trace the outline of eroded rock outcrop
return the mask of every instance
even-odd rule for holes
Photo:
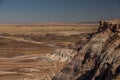
[[[65,61],[70,62],[73,57],[77,54],[77,51],[76,51],[72,49],[66,49],[63,48],[55,50],[54,51],[47,55],[45,56],[48,58],[54,61],[63,62],[67,62]]]
[[[120,72],[117,72],[117,69],[119,69],[120,63],[120,29],[120,20],[106,20],[104,21],[100,21],[100,26],[98,30],[98,31],[88,38],[84,44],[85,45],[79,46],[77,48],[77,54],[72,58],[71,62],[70,62],[58,73],[51,79],[54,80],[112,80],[117,73],[117,76]],[[82,43],[78,44],[81,45],[81,44]]]

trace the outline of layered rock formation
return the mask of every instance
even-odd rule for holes
[[[54,61],[63,62],[67,62],[65,61],[69,62],[71,61],[71,60],[74,56],[74,55],[78,54],[76,53],[78,52],[72,49],[68,49],[60,48],[62,49],[58,49],[54,51],[47,55],[45,56],[48,58]]]
[[[100,21],[100,26],[97,32],[93,34],[88,38],[87,38],[77,45],[80,45],[78,46],[77,47],[77,54],[72,58],[71,62],[70,62],[58,73],[51,79],[54,80],[111,80],[118,75],[119,75],[120,71],[119,68],[120,70],[120,20],[106,20],[104,21]],[[84,42],[84,46],[83,44]]]

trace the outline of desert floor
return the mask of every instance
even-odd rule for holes
[[[39,58],[46,55],[59,48],[66,48],[68,45],[79,41],[81,37],[80,36],[81,34],[86,33],[92,33],[96,31],[98,27],[98,25],[96,24],[85,24],[67,25],[38,25],[18,24],[0,24],[0,80],[50,80],[50,78],[54,76],[61,68],[63,68],[66,63],[64,62],[56,62],[58,61],[51,62],[44,59]]]

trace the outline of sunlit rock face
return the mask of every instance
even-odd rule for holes
[[[103,21],[99,21],[100,25],[99,29],[97,30],[101,31],[106,29],[110,30],[114,33],[117,33],[120,37],[120,20],[101,20]]]
[[[58,73],[51,79],[54,80],[111,80],[115,78],[120,74],[119,70],[120,62],[120,43],[120,20],[103,20],[99,22],[100,24],[98,31],[91,36],[90,37],[88,41],[80,48],[82,49],[77,50],[77,54],[74,55],[74,56],[68,64]],[[78,46],[77,48],[79,48]]]

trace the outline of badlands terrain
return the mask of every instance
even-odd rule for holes
[[[70,69],[66,67],[66,66],[70,67],[69,63],[73,64],[76,64],[76,68],[78,68],[78,66],[82,66],[77,62],[76,61],[76,57],[74,60],[74,56],[78,55],[78,51],[79,53],[81,49],[81,46],[84,46],[87,40],[92,39],[93,35],[102,31],[104,29],[106,33],[106,28],[101,27],[99,27],[104,25],[101,21],[101,24],[97,23],[72,23],[65,24],[67,23],[59,23],[35,24],[0,24],[0,80],[52,80],[91,80],[91,78],[87,79],[82,79],[78,78],[79,75],[79,77],[84,74],[80,74],[76,76],[72,74],[70,74],[66,75],[66,73],[68,73],[67,69]],[[119,75],[119,71],[120,69],[118,67],[118,75],[113,78],[116,80],[120,80]],[[83,63],[85,62],[89,64],[89,61],[84,61]],[[84,54],[81,55],[84,59]],[[70,79],[69,75],[73,78]],[[92,60],[90,59],[92,63],[93,61]],[[88,45],[92,45],[92,43]],[[78,59],[78,61],[82,61],[80,60]],[[95,65],[91,65],[89,66],[93,66]],[[64,76],[68,76],[68,78],[66,77]],[[110,79],[106,79],[104,80],[108,80]],[[63,78],[59,78],[62,77],[63,75]],[[87,69],[82,69],[85,70]],[[97,79],[100,80],[102,79]]]

